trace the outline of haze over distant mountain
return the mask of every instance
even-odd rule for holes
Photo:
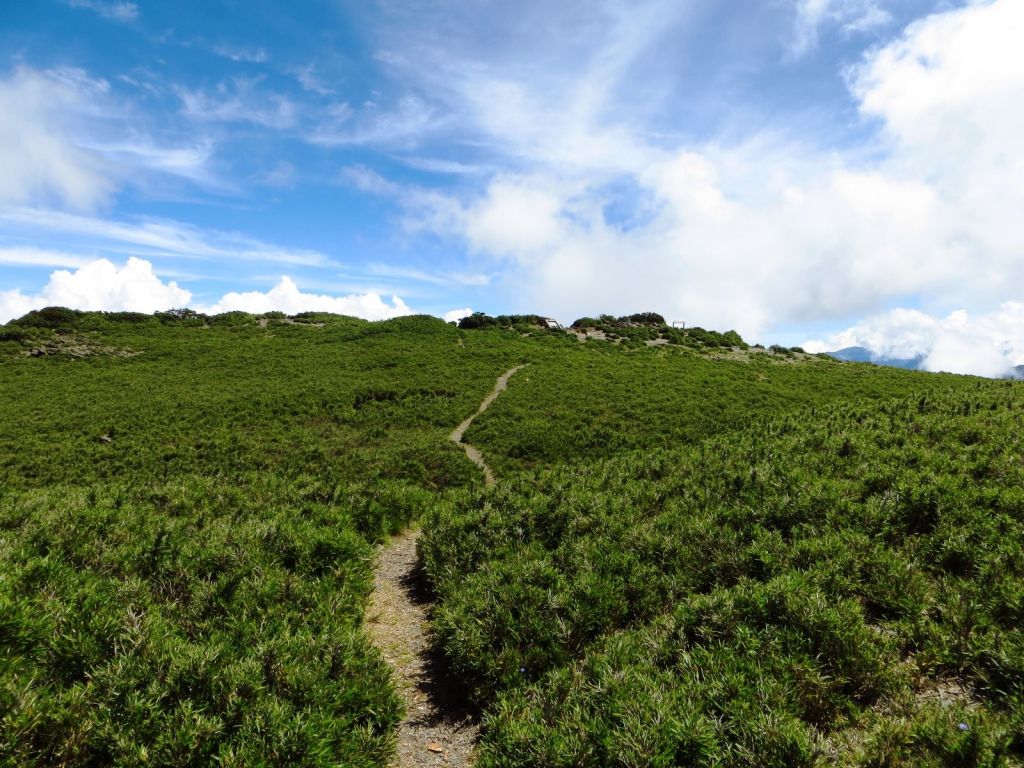
[[[922,369],[925,358],[924,354],[909,358],[897,358],[873,354],[868,348],[861,346],[851,346],[827,353],[830,357],[847,362],[864,362],[882,366],[894,367],[913,370]],[[1024,365],[1018,365],[1011,368],[1003,378],[1024,380]]]
[[[925,358],[922,354],[911,358],[899,358],[874,355],[868,348],[860,346],[852,346],[828,353],[832,357],[839,360],[850,362],[867,362],[879,365],[909,369],[919,369]]]

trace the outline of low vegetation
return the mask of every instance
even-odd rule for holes
[[[746,350],[749,346],[736,331],[731,330],[726,332],[709,331],[699,327],[677,327],[668,325],[662,315],[652,312],[643,312],[616,318],[609,315],[602,315],[597,318],[584,317],[574,321],[571,327],[581,332],[590,332],[597,331],[609,339],[635,343],[663,343],[698,349],[729,349]]]
[[[485,714],[483,765],[1016,765],[1022,760],[1022,466],[1020,385],[843,363],[787,350],[749,349],[739,337],[689,328],[680,342],[654,313],[596,319],[606,341],[548,327],[542,316],[475,317],[458,326],[422,316],[375,323],[324,314],[96,313],[48,307],[0,328],[0,648],[0,765],[384,765],[402,712],[390,674],[361,628],[376,544],[414,519],[424,522],[423,560],[438,598],[435,642],[471,687]],[[499,372],[530,363],[467,433],[503,481],[492,491],[447,434],[480,404]]]
[[[516,477],[492,492],[469,492],[429,516],[422,556],[441,602],[436,617],[437,643],[487,706],[481,766],[667,765],[722,766],[880,765],[913,766],[1013,765],[1024,757],[1024,444],[1020,429],[1024,395],[1018,386],[979,383],[971,388],[875,405],[842,405],[799,412],[761,429],[737,432],[673,450],[648,451]]]
[[[971,379],[834,361],[811,356],[793,359],[754,350],[726,359],[711,353],[668,347],[627,348],[606,342],[590,341],[560,349],[525,370],[515,383],[467,433],[467,440],[481,449],[499,475],[569,460],[590,460],[636,449],[688,444],[725,431],[756,427],[796,408],[854,399],[883,401],[912,392],[921,394],[975,386]],[[491,338],[496,345],[501,343],[499,332],[474,334]]]
[[[518,359],[517,336],[501,346],[464,344],[460,332],[433,318],[408,318],[376,324],[333,316],[255,317],[238,313],[209,318],[185,311],[154,316],[45,310],[0,330],[0,574],[0,765],[386,765],[401,709],[388,669],[361,631],[363,608],[371,583],[373,544],[419,517],[439,489],[478,482],[477,472],[444,437],[493,385],[494,372]],[[84,347],[96,354],[66,354]]]
[[[0,752],[9,765],[177,765],[334,764],[342,755],[349,765],[383,765],[400,711],[388,671],[360,632],[361,608],[370,586],[365,565],[371,555],[369,540],[358,533],[370,500],[343,496],[311,476],[287,481],[270,476],[250,476],[226,484],[215,479],[191,477],[141,488],[118,484],[30,491],[0,500],[0,629],[4,653],[0,667]],[[406,499],[371,526],[399,527],[417,507]]]

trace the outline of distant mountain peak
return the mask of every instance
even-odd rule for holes
[[[839,360],[849,362],[865,362],[883,366],[895,367],[914,370],[919,369],[924,359],[923,354],[910,358],[899,358],[876,355],[866,347],[858,346],[852,346],[828,353],[832,357]]]

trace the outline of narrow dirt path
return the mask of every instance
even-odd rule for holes
[[[485,479],[485,484],[489,487],[494,485],[495,479],[493,472],[485,462],[481,453],[476,447],[462,441],[464,434],[476,417],[486,411],[494,401],[507,387],[509,378],[526,365],[521,365],[513,368],[498,377],[494,387],[481,403],[476,412],[468,417],[454,429],[448,438],[462,447],[469,459],[475,463],[483,472]]]
[[[398,730],[398,749],[392,765],[396,768],[425,768],[439,766],[465,767],[472,764],[478,728],[459,684],[447,678],[442,661],[431,654],[428,634],[430,605],[418,566],[416,545],[421,530],[415,526],[393,538],[380,549],[373,590],[367,610],[365,625],[370,637],[394,671],[398,691],[406,706],[406,715]],[[518,366],[501,375],[476,412],[460,424],[450,435],[450,439],[463,447],[469,458],[481,468],[488,486],[494,485],[494,475],[477,449],[461,441],[463,435],[476,416],[484,412],[506,387],[510,377],[524,366]]]

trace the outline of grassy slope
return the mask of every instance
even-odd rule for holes
[[[604,341],[581,344],[568,339],[563,352],[523,371],[516,383],[467,433],[467,440],[481,448],[499,474],[575,459],[588,461],[634,449],[687,444],[724,431],[750,427],[793,409],[851,399],[883,399],[969,386],[970,378],[845,363],[803,355],[797,361],[755,350],[722,360],[720,350],[702,354],[679,348],[623,348]],[[485,337],[500,338],[496,331],[475,332]]]
[[[902,766],[1019,765],[1024,754],[1024,448],[1020,430],[1024,393],[1019,384],[963,381],[955,390],[880,404],[843,405],[782,418],[770,426],[725,435],[687,448],[637,453],[518,477],[489,492],[474,492],[431,514],[422,551],[442,602],[436,617],[439,644],[487,705],[482,766],[676,765],[715,766],[885,765]]]
[[[398,710],[387,673],[357,626],[368,588],[371,543],[436,504],[445,490],[477,485],[480,477],[445,435],[476,405],[501,371],[522,360],[532,364],[471,433],[501,471],[701,437],[793,408],[856,396],[883,397],[920,389],[976,386],[972,382],[837,364],[723,363],[680,352],[618,349],[549,334],[530,339],[504,332],[459,332],[436,321],[413,318],[374,324],[328,317],[324,328],[271,321],[267,329],[228,317],[209,327],[116,322],[92,316],[79,319],[65,346],[133,350],[137,356],[25,357],[20,353],[42,342],[0,339],[0,514],[0,752],[16,763],[193,763],[215,758],[231,763],[382,765]]]
[[[522,351],[514,339],[498,347],[468,340],[440,322],[413,318],[378,324],[336,318],[322,328],[300,325],[198,327],[111,323],[93,317],[81,320],[65,347],[134,350],[137,356],[25,357],[20,353],[43,342],[6,341],[0,354],[0,634],[0,756],[14,764],[196,764],[215,759],[231,764],[384,765],[399,709],[387,670],[359,627],[370,583],[371,544],[421,512],[439,488],[478,481],[475,470],[445,437]]]

